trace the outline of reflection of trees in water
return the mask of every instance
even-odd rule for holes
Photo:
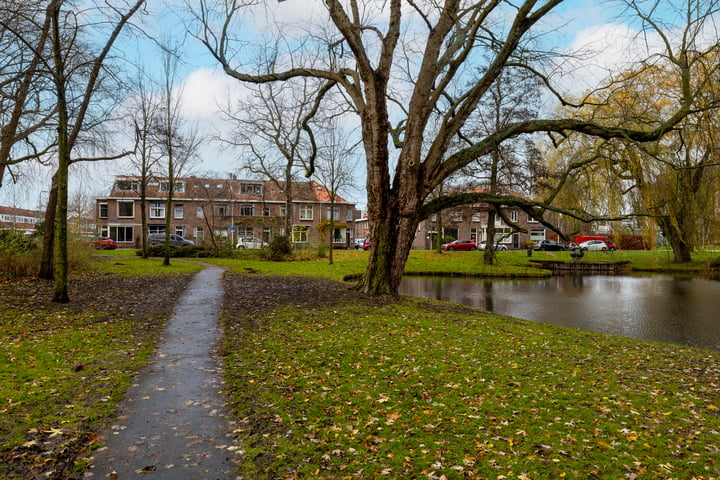
[[[485,309],[489,311],[494,311],[493,287],[493,280],[484,280],[483,283],[484,300],[485,304]]]

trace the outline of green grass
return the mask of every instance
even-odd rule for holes
[[[199,272],[205,266],[199,261],[172,258],[170,262],[170,266],[162,266],[162,258],[152,258],[145,260],[135,255],[135,250],[129,251],[107,250],[98,252],[93,270],[94,272],[111,273],[130,276],[157,276],[174,275]]]
[[[534,251],[529,258],[525,250],[497,252],[494,266],[487,266],[482,263],[483,252],[452,252],[440,253],[433,251],[414,250],[410,253],[405,269],[406,275],[421,274],[445,274],[492,277],[532,277],[549,275],[548,271],[540,270],[531,260],[556,260],[571,261],[569,252],[546,252]],[[327,258],[321,258],[304,254],[301,261],[281,262],[262,261],[256,251],[237,252],[237,257],[233,259],[204,259],[204,261],[224,266],[238,273],[258,273],[268,275],[303,276],[323,277],[341,280],[362,274],[365,268],[369,252],[352,250],[339,250],[334,252],[334,262],[329,266]],[[643,271],[690,272],[704,273],[709,261],[718,256],[716,252],[699,253],[693,254],[693,262],[689,264],[672,264],[672,253],[665,251],[619,251],[617,252],[586,252],[583,261],[604,262],[630,261],[630,268]]]
[[[242,473],[248,478],[478,478],[717,479],[720,438],[720,353],[620,338],[531,323],[434,302],[406,298],[399,303],[291,310],[267,314],[260,325],[231,332],[226,341],[228,388],[238,410],[238,432],[244,451]],[[28,452],[49,441],[92,434],[113,412],[133,374],[148,360],[164,318],[148,319],[141,327],[135,318],[108,318],[109,312],[92,306],[83,310],[40,307],[27,295],[23,307],[0,307],[0,455],[25,444]],[[408,272],[452,272],[474,275],[508,276],[548,274],[530,267],[530,259],[564,258],[563,252],[498,252],[496,267],[483,267],[480,252],[435,253],[414,250],[408,261]],[[240,273],[329,277],[336,280],[363,273],[368,251],[336,251],[334,265],[307,255],[297,262],[263,262],[252,252],[243,252],[234,260],[206,260]],[[141,260],[131,251],[97,251],[89,275],[155,276],[191,273],[203,268],[198,262],[173,259],[170,267],[161,267],[161,259]],[[611,254],[589,253],[585,259],[629,260],[638,268],[666,270],[675,268],[666,252],[618,252]],[[710,255],[698,254],[691,268],[702,271]]]
[[[294,309],[271,315],[262,325],[243,329],[227,338],[227,371],[241,426],[239,433],[246,450],[241,472],[247,478],[430,478],[523,479],[593,478],[680,479],[719,477],[720,421],[719,411],[720,357],[718,353],[607,336],[526,322],[480,312],[462,313],[435,302],[407,299],[403,303],[374,307],[363,305],[301,311]]]

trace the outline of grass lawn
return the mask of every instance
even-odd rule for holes
[[[228,333],[225,346],[229,396],[238,413],[238,433],[244,452],[240,474],[245,478],[400,478],[549,479],[554,478],[720,479],[720,353],[640,341],[531,323],[458,306],[410,298],[369,302],[359,295],[356,302],[332,306],[295,307],[271,312],[250,325],[244,317],[225,317]],[[94,432],[110,419],[131,377],[147,360],[179,289],[151,295],[147,285],[165,285],[199,270],[201,265],[172,258],[172,267],[161,267],[158,259],[133,259],[134,251],[99,252],[94,268],[70,282],[83,292],[70,293],[74,303],[66,306],[48,304],[50,286],[31,281],[13,281],[0,284],[0,465],[0,479],[41,466],[60,471],[83,470],[71,453],[93,447]],[[408,271],[500,276],[547,275],[530,266],[529,259],[562,258],[564,252],[499,252],[494,268],[481,265],[481,252],[439,253],[414,251],[408,262]],[[251,252],[243,252],[234,260],[210,260],[236,273],[325,277],[336,280],[362,273],[368,251],[336,252],[333,266],[325,258],[288,262],[262,262]],[[587,255],[633,262],[646,268],[672,268],[665,253],[619,252]],[[708,262],[701,254],[692,267],[701,270]],[[118,310],[123,301],[133,304],[131,310]]]
[[[400,302],[375,307],[359,303],[327,308],[299,309],[295,307],[270,316],[259,324],[247,325],[227,337],[227,372],[240,422],[239,434],[246,450],[242,473],[247,478],[392,478],[555,479],[559,478],[646,479],[720,478],[720,353],[620,338],[533,323],[409,297]],[[228,318],[229,325],[242,324],[242,319]]]
[[[245,323],[242,317],[226,318],[229,334],[226,340],[228,378],[241,427],[238,432],[246,451],[241,472],[247,478],[392,478],[555,479],[559,478],[640,479],[720,479],[720,353],[611,336],[533,323],[431,301],[406,298],[378,306],[362,303],[305,309],[297,306],[269,315],[260,323]],[[514,275],[527,270],[530,259],[570,258],[563,252],[499,252],[497,267],[489,269],[480,265],[480,252],[438,253],[414,251],[408,262],[408,271],[429,272],[454,271],[471,275]],[[338,252],[332,267],[324,260],[274,264],[245,259],[229,267],[240,273],[341,277],[348,272],[361,272],[367,252]],[[649,252],[587,253],[587,261],[629,261],[643,269],[674,269],[667,254]],[[707,262],[700,257],[691,268],[701,270]]]
[[[83,471],[82,461],[76,466],[77,453],[93,447],[96,431],[114,415],[116,406],[137,370],[143,366],[154,349],[159,333],[172,312],[175,300],[193,273],[201,269],[200,265],[178,261],[170,268],[161,267],[157,260],[146,262],[137,259],[103,255],[93,268],[71,278],[70,304],[51,304],[52,283],[33,279],[0,282],[0,436],[0,478],[69,478],[73,471]]]

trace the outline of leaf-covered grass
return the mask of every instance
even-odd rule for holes
[[[352,304],[327,308],[293,308],[267,315],[258,323],[247,324],[240,318],[226,319],[236,329],[227,339],[227,375],[240,420],[239,432],[245,448],[243,478],[389,478],[556,479],[561,478],[708,479],[720,476],[720,353],[622,338],[532,323],[440,303],[408,298],[385,305]]]
[[[95,432],[112,416],[130,381],[152,352],[160,332],[172,312],[173,305],[191,276],[177,274],[188,271],[177,268],[172,276],[153,277],[137,275],[143,268],[135,267],[131,275],[119,269],[128,266],[123,258],[123,266],[104,261],[97,266],[102,272],[84,273],[71,279],[70,304],[52,304],[52,283],[35,279],[14,280],[0,283],[0,452],[0,478],[69,478],[74,469],[83,469],[82,465],[74,465],[79,453],[93,446]]]

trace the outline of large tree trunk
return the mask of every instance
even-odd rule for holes
[[[683,227],[674,222],[672,217],[666,216],[658,218],[658,223],[672,249],[674,256],[673,262],[678,263],[687,263],[691,262],[692,245],[686,240]]]
[[[53,302],[64,303],[69,302],[68,283],[67,218],[68,189],[69,171],[71,149],[69,138],[70,125],[67,101],[66,86],[67,81],[59,28],[61,4],[57,4],[52,7],[52,36],[57,100],[58,130],[58,142],[57,153],[58,157],[57,180],[57,202],[55,219],[54,246],[54,291]]]
[[[57,203],[57,174],[53,174],[51,186],[46,207],[43,230],[44,230],[43,245],[40,268],[38,275],[39,279],[54,280],[54,242],[55,222]]]

